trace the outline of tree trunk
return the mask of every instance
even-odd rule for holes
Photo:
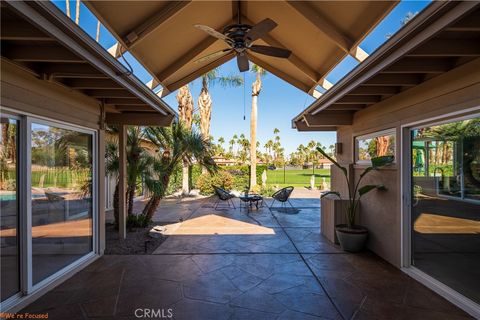
[[[182,170],[182,194],[187,195],[189,194],[189,168],[188,163],[184,162],[183,161]]]
[[[69,17],[71,17],[70,10],[70,0],[66,0],[66,13],[67,17],[71,18]]]
[[[128,199],[127,208],[127,215],[131,215],[133,212],[133,207],[135,191],[135,186],[129,186],[127,192],[127,201]]]
[[[96,42],[99,42],[100,36],[100,28],[101,24],[99,20],[97,21],[96,34],[96,38],[95,36]]]
[[[160,203],[161,198],[157,196],[152,196],[152,197],[147,204],[147,205],[145,208],[144,214],[146,215],[147,221],[151,221],[155,212],[158,207]]]
[[[251,167],[250,174],[250,190],[257,185],[256,177],[256,171],[257,159],[256,155],[257,135],[257,106],[258,96],[260,93],[262,84],[261,80],[261,76],[259,72],[257,72],[256,79],[252,86],[252,107],[251,111],[250,134],[250,163]]]
[[[119,217],[119,183],[117,180],[117,185],[116,183],[113,199],[113,207],[114,214],[115,228],[118,229]]]
[[[179,117],[185,124],[186,128],[191,129],[192,125],[193,117],[193,107],[194,103],[188,85],[184,85],[186,86],[181,87],[178,92],[176,97],[178,104]],[[183,162],[182,173],[182,194],[189,194],[189,188],[188,165]]]
[[[77,0],[76,3],[76,13],[75,22],[78,26],[79,23],[80,11],[80,0]]]

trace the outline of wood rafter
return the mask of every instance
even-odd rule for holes
[[[311,84],[306,84],[292,77],[285,73],[270,65],[264,61],[253,55],[249,55],[249,60],[274,74],[278,77],[286,81],[303,91],[309,93],[311,88]]]
[[[427,58],[429,59],[421,58],[404,58],[381,72],[384,73],[441,73],[445,72],[449,70],[453,67],[453,63],[447,59],[443,58]]]
[[[83,90],[84,93],[95,98],[123,98],[127,99],[131,98],[135,98],[135,96],[129,92],[125,90],[109,89],[92,89],[88,90]]]
[[[203,74],[219,66],[228,61],[234,57],[234,53],[229,53],[225,55],[202,67],[196,70],[190,74],[170,84],[164,86],[164,90],[162,92],[162,97],[167,95],[167,94],[176,90],[183,86],[186,83],[188,83],[194,80]]]
[[[142,101],[137,98],[106,98],[105,101],[106,104],[121,105],[145,105]]]
[[[360,86],[349,93],[349,94],[356,95],[392,95],[396,94],[400,92],[399,88],[393,87],[395,86],[382,87],[364,86]]]
[[[362,85],[367,86],[414,86],[418,84],[422,81],[422,76],[415,74],[380,74],[367,81]]]
[[[135,112],[127,112],[123,113],[106,113],[106,117],[105,121],[109,124],[124,125],[142,125],[146,126],[150,125],[155,126],[168,126],[172,123],[174,116],[170,115],[165,116],[165,115],[147,113]]]
[[[29,24],[23,23],[19,21],[8,21],[8,24],[7,24],[1,28],[1,40],[26,41],[55,41],[53,38],[42,32],[36,28]]]
[[[171,19],[176,15],[183,9],[190,4],[191,1],[170,1],[160,12],[156,12],[140,24],[136,26],[124,35],[122,37],[124,43],[128,45],[130,48],[143,39],[149,34],[156,29]]]
[[[126,90],[118,84],[113,81],[109,79],[86,79],[76,78],[74,79],[65,79],[64,84],[74,89],[109,89]]]
[[[186,53],[180,57],[159,73],[155,75],[162,83],[177,71],[183,66],[191,61],[200,54],[206,50],[214,44],[217,40],[216,38],[209,36],[205,38]]]
[[[406,55],[409,57],[460,57],[467,56],[465,57],[474,56],[472,57],[480,56],[480,41],[471,39],[433,39]]]
[[[304,119],[305,123],[310,127],[330,125],[351,125],[353,122],[353,112],[347,111],[327,111],[317,115],[305,114]]]
[[[6,48],[2,48],[2,54],[14,61],[31,62],[40,62],[63,63],[85,63],[85,60],[72,53],[72,52],[62,47],[58,46],[34,46],[27,45],[23,46],[10,46]]]
[[[336,100],[336,104],[373,104],[379,102],[381,99],[381,97],[374,95],[347,95],[337,101]]]
[[[61,63],[43,63],[34,65],[33,68],[39,73],[47,74],[54,78],[107,78],[107,76],[91,66],[77,63],[73,64]]]
[[[329,108],[329,110],[339,110],[337,111],[343,110],[347,110],[356,111],[364,109],[364,108],[368,106],[364,104],[332,104]]]
[[[337,126],[322,126],[310,127],[303,121],[296,121],[295,124],[296,129],[299,131],[335,131],[337,130]]]

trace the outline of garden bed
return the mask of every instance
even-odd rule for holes
[[[158,224],[151,224],[147,227],[143,228],[135,228],[127,231],[126,239],[119,239],[118,230],[117,231],[112,223],[106,223],[106,242],[105,255],[137,255],[152,254],[167,238],[165,235],[158,238],[149,237],[149,229]]]

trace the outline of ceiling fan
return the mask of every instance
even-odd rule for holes
[[[246,24],[242,24],[240,18],[240,6],[238,9],[238,23],[230,25],[224,28],[222,32],[219,32],[208,26],[197,24],[195,27],[218,39],[223,40],[229,47],[229,48],[221,50],[203,57],[195,61],[196,63],[212,59],[223,55],[227,52],[234,52],[237,58],[237,64],[240,72],[249,71],[249,62],[247,54],[249,50],[261,54],[281,58],[288,58],[292,51],[285,49],[276,47],[252,44],[257,40],[261,38],[276,27],[277,25],[274,21],[268,18],[263,20],[257,24],[253,26]],[[240,1],[238,1],[239,7],[240,5]]]

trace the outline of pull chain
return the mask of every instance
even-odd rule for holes
[[[244,109],[244,113],[243,120],[246,120],[246,99],[245,95],[246,97],[245,76],[245,71],[243,74],[243,99]]]

